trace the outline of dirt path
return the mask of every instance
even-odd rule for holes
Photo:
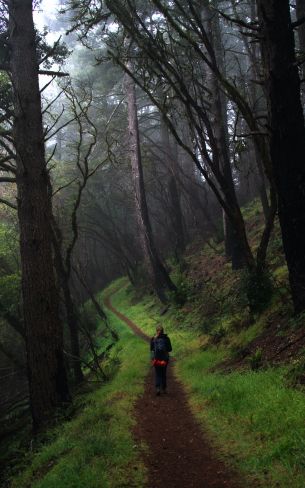
[[[146,378],[144,395],[137,401],[135,409],[136,413],[137,423],[135,430],[135,438],[139,441],[144,441],[148,446],[148,451],[145,457],[145,463],[148,469],[149,484],[147,488],[241,488],[241,484],[236,481],[236,476],[230,472],[223,462],[216,457],[190,410],[187,401],[186,395],[182,387],[173,374],[173,367],[169,365],[168,376],[168,394],[155,397],[153,369]],[[139,327],[113,307],[109,295],[104,302],[106,306],[122,320],[138,335],[145,340],[150,340]]]

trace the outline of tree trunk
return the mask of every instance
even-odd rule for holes
[[[173,228],[175,235],[175,253],[179,260],[179,258],[185,249],[185,243],[183,219],[179,192],[177,184],[177,167],[178,163],[177,159],[178,157],[177,150],[175,155],[171,146],[168,127],[161,113],[161,136],[165,160],[165,164],[167,168],[169,175],[168,188],[170,196],[170,216],[173,224]]]
[[[51,196],[49,190],[49,176],[46,167],[40,96],[38,80],[38,69],[35,45],[35,33],[32,15],[32,0],[9,0],[8,4],[9,8],[9,38],[11,58],[11,71],[14,95],[14,141],[17,157],[18,214],[20,229],[20,247],[22,271],[22,285],[28,371],[31,409],[34,427],[38,428],[48,419],[59,404],[69,399],[69,395],[63,356],[63,329],[58,310],[58,296],[52,258],[51,209]]]
[[[213,128],[216,144],[216,148],[221,169],[226,181],[227,186],[234,199],[236,200],[235,190],[231,166],[229,150],[228,122],[227,119],[227,103],[225,95],[221,92],[218,79],[212,71],[210,75],[212,97],[213,124]],[[243,252],[243,247],[233,222],[229,218],[223,209],[223,220],[226,257],[232,261],[232,269],[239,269],[243,267],[245,263]],[[224,65],[223,52],[219,20],[219,14],[208,7],[203,7],[203,12],[214,50],[219,70],[223,73],[225,69]]]
[[[300,82],[295,59],[293,30],[291,24],[289,0],[257,0],[259,18],[262,35],[262,51],[267,80],[267,85],[271,132],[270,150],[273,168],[278,194],[279,217],[288,269],[293,301],[296,313],[305,310],[305,235],[303,231],[305,223],[305,135],[304,120],[300,97]]]
[[[252,81],[258,78],[257,74],[261,65],[261,61],[258,54],[259,48],[256,43],[250,43],[247,37],[243,36],[244,43],[246,44],[249,54],[251,66],[250,67],[250,93],[252,109],[255,116],[260,115],[262,110],[261,104],[262,104],[258,96],[258,85]],[[267,223],[270,213],[270,207],[267,192],[266,179],[260,155],[256,144],[253,143],[256,164],[258,169],[257,184],[259,194],[264,214],[265,220]],[[250,7],[250,14],[252,22],[255,22],[257,18],[255,0],[252,0]],[[264,102],[263,113],[264,115],[266,112],[266,107]],[[265,101],[265,96],[262,100]]]
[[[265,98],[262,93],[262,89],[252,80],[258,80],[260,77],[260,72],[261,60],[259,59],[258,46],[256,42],[251,42],[247,36],[243,35],[242,39],[249,62],[248,79],[246,83],[249,88],[249,96],[252,114],[256,119],[260,116],[266,115]],[[255,141],[251,141],[250,144],[254,151],[254,157],[257,169],[256,178],[256,188],[261,201],[265,219],[265,222],[268,223],[270,213],[270,209],[267,191],[266,181],[266,177],[260,152]],[[256,8],[256,0],[251,0],[249,7],[249,17],[252,23],[257,21]],[[231,4],[235,17],[238,17],[235,0],[231,0]],[[248,91],[246,85],[244,91]]]
[[[305,99],[305,23],[303,23],[297,28],[299,43],[299,48],[301,57],[303,62],[302,63],[300,69],[302,81],[301,90],[303,109],[304,111]],[[304,0],[296,0],[296,11],[297,21],[305,17],[305,4]]]
[[[143,172],[141,158],[137,113],[137,110],[134,81],[127,73],[125,76],[125,84],[127,97],[128,115],[128,122],[131,166],[134,189],[136,213],[138,224],[140,241],[149,275],[154,288],[159,298],[162,302],[166,302],[166,290],[170,290],[174,291],[176,289],[157,253],[153,239],[152,231],[148,213],[144,184]],[[131,65],[128,65],[128,69],[131,70]]]

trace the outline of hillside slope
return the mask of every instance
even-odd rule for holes
[[[276,226],[269,249],[269,273],[263,287],[259,288],[245,272],[233,272],[223,256],[222,242],[194,242],[188,249],[182,264],[170,263],[172,277],[178,286],[178,294],[166,308],[145,287],[133,288],[125,277],[120,279],[103,292],[101,299],[112,293],[112,305],[136,324],[144,334],[153,335],[157,324],[162,323],[172,339],[174,360],[173,365],[174,373],[185,389],[189,405],[199,425],[220,457],[245,481],[243,486],[282,487],[304,488],[305,484],[305,466],[304,459],[305,429],[304,420],[305,398],[302,384],[305,370],[303,316],[293,317],[289,296],[287,272],[282,253],[279,230]],[[23,463],[15,468],[11,482],[3,486],[43,488],[58,487],[87,487],[120,488],[124,486],[147,487],[148,471],[144,463],[146,444],[136,447],[134,428],[136,420],[135,403],[143,396],[145,378],[150,366],[146,343],[129,331],[113,313],[108,313],[111,324],[121,337],[104,366],[111,373],[109,382],[79,396],[81,407],[70,421],[65,421],[47,435],[47,441],[32,452],[24,454]],[[255,248],[262,223],[260,210],[255,203],[244,210],[251,235],[251,244]],[[249,295],[253,300],[249,307]]]
[[[246,272],[233,272],[223,257],[222,244],[213,242],[192,244],[186,253],[183,273],[177,266],[173,266],[172,275],[176,281],[183,305],[173,305],[167,310],[160,306],[152,295],[145,295],[145,290],[135,290],[128,284],[113,297],[114,305],[143,328],[146,333],[153,335],[156,324],[161,322],[171,336],[177,361],[175,366],[176,374],[187,389],[193,411],[204,429],[208,428],[217,449],[244,475],[266,487],[278,486],[300,488],[305,485],[304,445],[305,441],[305,428],[303,418],[305,398],[302,386],[305,368],[305,353],[304,316],[293,317],[289,294],[287,272],[282,252],[278,226],[276,226],[269,248],[269,269],[265,286],[259,287]],[[262,224],[262,217],[257,204],[253,203],[244,210],[251,237],[251,245],[255,248]],[[253,301],[249,307],[249,294]]]

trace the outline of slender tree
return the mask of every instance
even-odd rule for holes
[[[162,302],[166,302],[166,290],[170,290],[174,291],[176,289],[159,257],[154,243],[151,226],[149,218],[145,192],[143,174],[139,136],[135,88],[135,84],[132,78],[127,73],[125,76],[125,86],[127,98],[128,114],[128,126],[130,146],[130,157],[135,199],[136,212],[138,223],[140,240],[147,268],[154,288],[159,298]],[[132,69],[131,63],[128,63],[128,70]]]
[[[168,177],[168,188],[170,197],[169,212],[172,223],[173,230],[175,235],[174,239],[175,243],[175,253],[178,260],[185,248],[185,234],[183,222],[183,217],[178,186],[177,182],[179,169],[178,168],[178,158],[176,142],[174,139],[171,145],[169,129],[167,125],[164,121],[161,114],[161,136],[164,158],[165,165],[167,169]]]
[[[228,188],[232,194],[235,194],[235,189],[232,172],[229,148],[228,120],[227,113],[227,98],[221,90],[219,81],[212,70],[208,67],[205,67],[209,74],[209,87],[211,94],[211,123],[213,130],[215,141],[213,148],[215,160],[219,161],[220,169],[222,172]],[[207,4],[202,7],[201,14],[215,54],[215,58],[219,69],[223,74],[225,73],[224,50],[222,45],[221,32],[219,18],[219,13],[214,11],[209,4],[209,2],[204,2]],[[238,269],[244,266],[243,257],[242,246],[239,241],[239,235],[224,209],[222,209],[226,256],[231,260],[233,269]]]

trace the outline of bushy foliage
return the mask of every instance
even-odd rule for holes
[[[248,306],[252,313],[260,313],[266,308],[269,303],[272,296],[273,288],[272,281],[270,275],[266,270],[260,271],[255,270],[251,272],[245,269],[241,274],[240,281],[238,286],[240,299],[244,306]]]
[[[185,278],[181,275],[176,283],[176,291],[170,293],[170,298],[173,303],[179,306],[180,306],[184,305],[187,300],[189,299],[191,291],[191,289],[190,285]]]
[[[250,368],[254,371],[258,370],[262,365],[262,350],[261,348],[257,348],[249,358],[249,360]]]
[[[305,383],[305,350],[304,350],[302,355],[299,357],[293,360],[291,366],[287,372],[286,375],[286,381],[289,387],[304,387]]]
[[[13,313],[17,313],[18,304],[20,303],[21,288],[20,285],[20,276],[17,274],[10,274],[12,275],[0,276],[0,300],[1,306],[5,308],[6,311]]]
[[[2,222],[0,225],[0,303],[3,310],[15,315],[19,315],[19,308],[21,301],[21,279],[19,271],[19,265],[18,260],[19,256],[18,247],[18,241],[16,235],[16,231],[13,226],[10,226]]]
[[[227,329],[221,325],[219,327],[213,330],[210,334],[211,338],[211,342],[214,344],[216,344],[220,343],[223,338],[227,335]]]

